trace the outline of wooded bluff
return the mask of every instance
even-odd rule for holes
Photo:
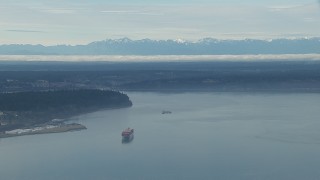
[[[92,112],[100,109],[130,107],[132,103],[127,95],[119,92],[106,90],[63,90],[59,91],[28,92],[0,93],[0,121],[2,125],[0,129],[13,129],[19,127],[31,126],[38,124],[45,123],[54,119],[62,119],[85,113]]]

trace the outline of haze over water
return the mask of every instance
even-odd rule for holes
[[[209,179],[231,179],[242,180],[273,179],[286,179],[295,180],[320,178],[320,94],[300,94],[230,93],[191,93],[169,94],[131,92],[128,94],[134,104],[132,108],[101,111],[72,118],[72,121],[79,122],[87,126],[87,130],[75,132],[17,137],[4,139],[0,139],[0,179],[12,180],[31,179],[35,180],[50,179],[84,179],[132,180],[157,179],[162,180]],[[130,144],[121,144],[121,131],[129,126],[135,129],[135,138]],[[161,110],[170,110],[173,114],[161,114]]]

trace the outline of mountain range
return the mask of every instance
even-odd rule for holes
[[[227,54],[232,55],[259,54],[305,54],[320,53],[320,37],[315,38],[287,39],[260,40],[256,39],[234,40],[221,40],[210,38],[205,38],[197,41],[171,40],[153,40],[149,39],[133,40],[128,38],[116,39],[109,39],[101,41],[97,41],[84,45],[62,45],[48,46],[40,45],[20,44],[0,45],[0,55],[223,55]]]

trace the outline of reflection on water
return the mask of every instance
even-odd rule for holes
[[[122,144],[128,144],[132,142],[134,138],[134,135],[130,136],[132,137],[126,138],[122,138]]]

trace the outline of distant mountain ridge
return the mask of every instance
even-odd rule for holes
[[[93,42],[86,45],[77,45],[73,46],[67,45],[62,45],[50,46],[22,44],[0,45],[0,55],[220,55],[229,54],[233,55],[256,54],[301,54],[320,53],[320,37],[316,38],[286,39],[262,40],[253,39],[237,40],[221,40],[210,38],[206,38],[193,42],[179,39],[177,40],[153,40],[149,39],[133,40],[128,38],[114,39],[105,39],[107,40]]]

